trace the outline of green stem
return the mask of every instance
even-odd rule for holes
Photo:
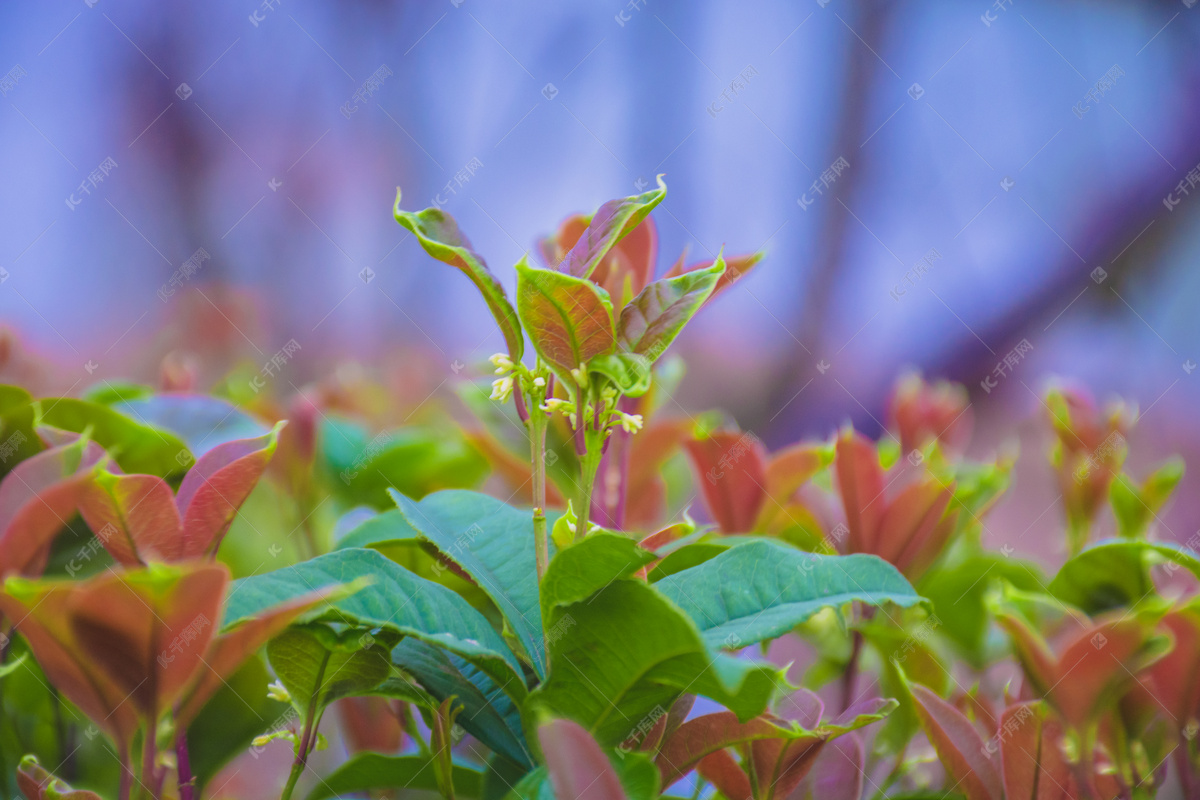
[[[598,468],[602,457],[603,442],[606,435],[604,431],[587,430],[585,434],[586,452],[580,460],[580,475],[576,533],[577,540],[585,536],[589,530],[592,493]]]
[[[287,783],[281,796],[281,800],[290,800],[295,787],[306,766],[309,749],[310,741],[314,741],[316,736],[315,723],[317,716],[317,706],[323,683],[323,676],[332,653],[327,650],[318,670],[313,693],[306,711],[304,728],[300,740],[297,745],[296,753]]]
[[[402,727],[407,734],[416,742],[421,755],[427,759],[430,757],[430,750],[428,745],[423,738],[412,714],[411,706],[407,703],[402,703],[399,712]]]
[[[534,396],[528,425],[531,447],[533,518],[537,572],[539,585],[545,574],[549,558],[548,551],[547,524],[545,512],[546,500],[546,476],[545,449],[548,418],[541,408],[538,396]]]

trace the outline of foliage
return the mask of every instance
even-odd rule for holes
[[[673,417],[681,363],[666,352],[696,315],[759,262],[761,254],[725,256],[658,272],[654,210],[667,196],[661,176],[655,189],[568,218],[540,246],[543,264],[516,263],[514,300],[445,210],[403,211],[398,192],[393,215],[431,257],[459,269],[480,292],[506,347],[492,358],[491,403],[472,381],[460,387],[470,419],[400,422],[380,387],[311,386],[293,396],[254,400],[223,387],[212,395],[105,383],[76,398],[37,398],[19,386],[0,386],[0,711],[0,797],[220,798],[223,764],[276,777],[281,797],[396,796],[419,792],[485,800],[648,800],[677,793],[737,800],[965,797],[971,800],[1072,797],[1200,796],[1200,605],[1188,588],[1200,574],[1200,554],[1155,535],[1184,467],[1172,458],[1138,480],[1122,471],[1136,414],[1119,404],[1103,412],[1081,390],[1052,387],[1045,397],[1053,466],[1062,495],[1065,560],[1052,568],[1014,557],[1016,538],[994,528],[988,513],[1014,482],[1012,453],[977,462],[966,457],[973,419],[964,387],[902,376],[878,441],[851,427],[775,450],[715,413]],[[280,750],[291,751],[287,773],[272,767]],[[698,497],[697,523],[677,497]],[[1115,539],[1094,541],[1110,520]]]

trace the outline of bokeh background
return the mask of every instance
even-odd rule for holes
[[[1026,551],[1058,547],[1056,497],[1045,461],[1042,389],[1052,376],[1137,403],[1143,413],[1129,460],[1135,476],[1172,451],[1200,465],[1200,313],[1200,11],[1195,2],[852,2],[848,0],[545,3],[479,0],[332,3],[274,0],[199,3],[77,0],[0,5],[0,315],[19,349],[62,366],[37,378],[67,393],[109,376],[152,379],[164,354],[187,352],[212,381],[241,359],[262,363],[292,339],[302,347],[287,367],[296,386],[341,362],[374,366],[401,353],[420,354],[411,389],[421,398],[502,347],[490,318],[464,276],[429,259],[390,216],[397,185],[408,209],[443,202],[511,291],[511,265],[566,215],[636,191],[665,172],[670,194],[656,213],[662,271],[685,250],[697,261],[718,251],[768,253],[761,266],[705,312],[676,347],[690,365],[678,406],[688,412],[720,406],[771,446],[829,433],[846,420],[877,435],[894,380],[907,368],[964,382],[970,388],[979,455],[1014,442],[1022,451],[1015,490],[989,523],[988,536]],[[1159,534],[1184,542],[1198,527],[1197,479],[1189,475]],[[1028,351],[999,379],[995,369],[1024,340]],[[195,272],[172,286],[171,277],[202,250]],[[15,355],[0,378],[23,368]]]

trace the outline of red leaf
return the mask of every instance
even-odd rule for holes
[[[33,756],[26,756],[19,764],[16,775],[18,787],[28,800],[104,800],[99,795],[89,791],[75,790],[41,766]]]
[[[1200,715],[1200,680],[1196,680],[1200,672],[1200,612],[1193,606],[1178,609],[1169,613],[1162,619],[1162,624],[1172,633],[1175,643],[1171,651],[1149,668],[1155,698],[1166,708],[1176,723],[1176,730],[1182,730],[1190,720]]]
[[[935,480],[930,479],[907,487],[889,503],[880,522],[875,553],[891,563],[911,580],[915,580],[918,575],[914,565],[925,567],[940,553],[951,531],[951,527],[939,525],[953,496],[952,487],[944,487]]]
[[[651,210],[661,202],[666,193],[666,186],[659,175],[657,189],[642,194],[613,200],[602,205],[593,216],[588,226],[556,269],[579,278],[588,278],[614,246],[624,237],[634,231]]]
[[[556,797],[574,800],[625,800],[626,796],[616,773],[598,744],[583,727],[572,721],[564,719],[556,719],[541,724],[538,729],[538,736]]]
[[[183,479],[175,499],[176,506],[183,521],[183,544],[179,558],[198,557],[215,553],[238,510],[258,482],[274,452],[279,432],[287,422],[280,422],[265,436],[227,442],[214,448],[201,457]]]
[[[760,440],[751,434],[732,432],[713,432],[706,438],[686,442],[685,447],[692,463],[709,512],[724,533],[744,533],[752,531],[766,497],[766,452]]]
[[[74,441],[51,448],[21,462],[0,483],[0,577],[13,573],[30,574],[40,573],[46,553],[54,537],[69,521],[76,511],[80,489],[93,468],[105,455],[99,444],[76,437]]]
[[[751,800],[751,785],[748,777],[729,753],[724,750],[718,750],[701,760],[697,769],[699,775],[715,786],[727,800]]]
[[[876,553],[878,548],[877,531],[886,506],[884,477],[875,448],[871,442],[852,430],[846,430],[839,436],[836,447],[835,465],[849,532],[847,540],[847,552]]]
[[[764,716],[742,723],[733,712],[725,711],[701,716],[685,722],[673,733],[660,749],[656,762],[662,776],[662,789],[666,789],[685,776],[707,757],[726,748],[757,740],[775,739],[783,742],[795,736],[788,728],[777,725]]]
[[[820,753],[808,774],[794,792],[789,796],[788,800],[859,800],[863,788],[865,755],[861,738],[854,732],[827,743]]]
[[[135,565],[149,560],[170,561],[180,560],[182,547],[181,524],[171,487],[159,477],[150,475],[124,475],[101,470],[88,482],[81,493],[79,512],[84,520],[116,560],[127,565]]]
[[[762,260],[766,253],[761,251],[751,254],[735,255],[726,257],[726,270],[707,299],[705,305],[712,302],[718,295],[730,287]],[[684,273],[707,268],[713,266],[714,260],[704,261],[684,267],[684,257],[682,254],[680,258],[663,277],[668,278],[674,277]]]
[[[615,348],[615,333],[612,305],[607,293],[590,282],[563,273],[532,268],[523,260],[516,265],[518,275],[517,304],[521,320],[538,353],[563,376],[595,357],[613,352]]]
[[[960,791],[970,800],[1004,800],[1003,787],[998,769],[988,758],[984,751],[984,744],[978,732],[965,716],[926,687],[915,683],[911,688],[919,721],[955,786],[955,791]]]

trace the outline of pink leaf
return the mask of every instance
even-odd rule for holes
[[[556,798],[567,800],[625,800],[626,796],[616,773],[598,744],[583,727],[572,721],[564,719],[556,719],[539,725],[538,735]]]

